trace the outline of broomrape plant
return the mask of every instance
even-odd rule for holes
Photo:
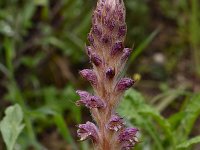
[[[79,105],[83,105],[90,109],[91,114],[96,124],[88,121],[84,124],[78,125],[78,129],[77,133],[81,141],[89,138],[93,141],[95,149],[100,150],[122,150],[120,149],[128,150],[135,146],[138,141],[136,135],[139,129],[131,127],[126,128],[123,118],[118,115],[115,111],[125,90],[131,87],[135,82],[135,81],[129,78],[125,78],[121,77],[121,73],[132,50],[124,47],[124,42],[127,30],[125,19],[125,9],[124,5],[123,0],[98,0],[97,5],[92,17],[92,27],[88,36],[89,46],[86,46],[86,50],[92,64],[93,68],[80,71],[81,76],[90,82],[94,90],[94,95],[91,94],[85,91],[78,90],[77,93],[80,97],[80,100],[75,104]]]

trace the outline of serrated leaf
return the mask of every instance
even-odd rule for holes
[[[5,117],[3,119],[0,123],[0,130],[2,134],[2,136],[8,150],[13,150],[14,146],[19,135],[23,129],[24,128],[24,124],[22,124],[23,117],[23,113],[20,106],[17,103],[16,105],[8,107],[5,111]]]
[[[182,143],[177,146],[178,149],[183,148],[187,148],[194,144],[200,143],[200,136],[196,136],[198,137],[195,137]]]

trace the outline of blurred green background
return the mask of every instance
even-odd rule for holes
[[[19,104],[23,114],[23,120],[24,128],[17,139],[15,146],[15,150],[87,150],[92,149],[90,141],[80,142],[76,136],[76,125],[92,119],[88,110],[84,108],[76,107],[75,102],[78,98],[75,92],[76,89],[84,89],[91,90],[90,85],[85,81],[81,79],[78,73],[79,70],[90,67],[89,61],[85,53],[84,48],[89,30],[91,26],[91,16],[96,4],[96,0],[0,0],[0,121],[5,115],[5,111],[10,105]],[[126,92],[125,96],[118,110],[120,114],[126,118],[128,125],[138,127],[140,131],[139,139],[140,143],[136,146],[135,150],[173,150],[177,149],[196,150],[200,149],[198,142],[200,142],[200,85],[200,2],[197,0],[125,0],[125,4],[127,9],[127,20],[128,30],[126,44],[129,48],[134,46],[134,51],[130,58],[127,68],[127,75],[138,80],[134,88]],[[3,136],[0,136],[0,150],[6,150],[6,146],[3,141]],[[2,124],[2,130],[7,130],[3,126]]]

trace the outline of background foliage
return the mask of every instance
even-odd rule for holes
[[[4,133],[8,130],[2,124],[8,116],[9,106],[13,108],[17,107],[15,115],[22,110],[23,114],[23,121],[17,123],[21,133],[17,132],[13,137],[19,137],[14,146],[16,150],[39,150],[43,149],[56,150],[86,150],[91,149],[91,145],[88,141],[80,143],[76,136],[76,124],[91,119],[87,110],[75,106],[75,102],[78,98],[75,93],[75,89],[90,89],[89,84],[81,79],[78,74],[78,70],[88,67],[88,59],[85,54],[84,48],[91,23],[91,15],[97,1],[91,0],[0,0],[0,117],[2,121],[0,125],[2,133],[0,137],[0,149],[5,150],[7,145],[3,143],[7,136],[16,132]],[[136,148],[139,150],[173,150],[177,149],[198,150],[200,145],[198,145],[200,132],[200,57],[200,4],[198,0],[125,0],[127,11],[127,19],[128,31],[126,45],[130,47],[134,47],[134,51],[127,66],[127,74],[132,77],[138,80],[136,86],[125,94],[124,100],[119,109],[119,113],[126,118],[129,123],[128,125],[135,126],[140,129],[140,142]]]

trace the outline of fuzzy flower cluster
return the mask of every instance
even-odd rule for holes
[[[126,128],[123,118],[118,115],[115,111],[125,90],[129,88],[134,84],[134,80],[124,77],[121,75],[125,65],[130,55],[132,50],[129,48],[125,48],[124,44],[127,28],[125,21],[125,9],[124,5],[123,0],[98,0],[96,9],[93,14],[92,21],[92,27],[88,37],[89,45],[85,47],[87,54],[93,67],[92,69],[85,69],[79,72],[82,77],[90,82],[94,90],[94,94],[91,94],[85,91],[78,90],[77,93],[80,97],[80,100],[75,104],[79,105],[83,105],[90,109],[91,114],[95,122],[95,124],[89,121],[84,124],[78,125],[78,129],[77,133],[81,141],[90,138],[93,142],[96,150],[128,150],[135,146],[138,141],[136,135],[139,129],[130,127]]]

